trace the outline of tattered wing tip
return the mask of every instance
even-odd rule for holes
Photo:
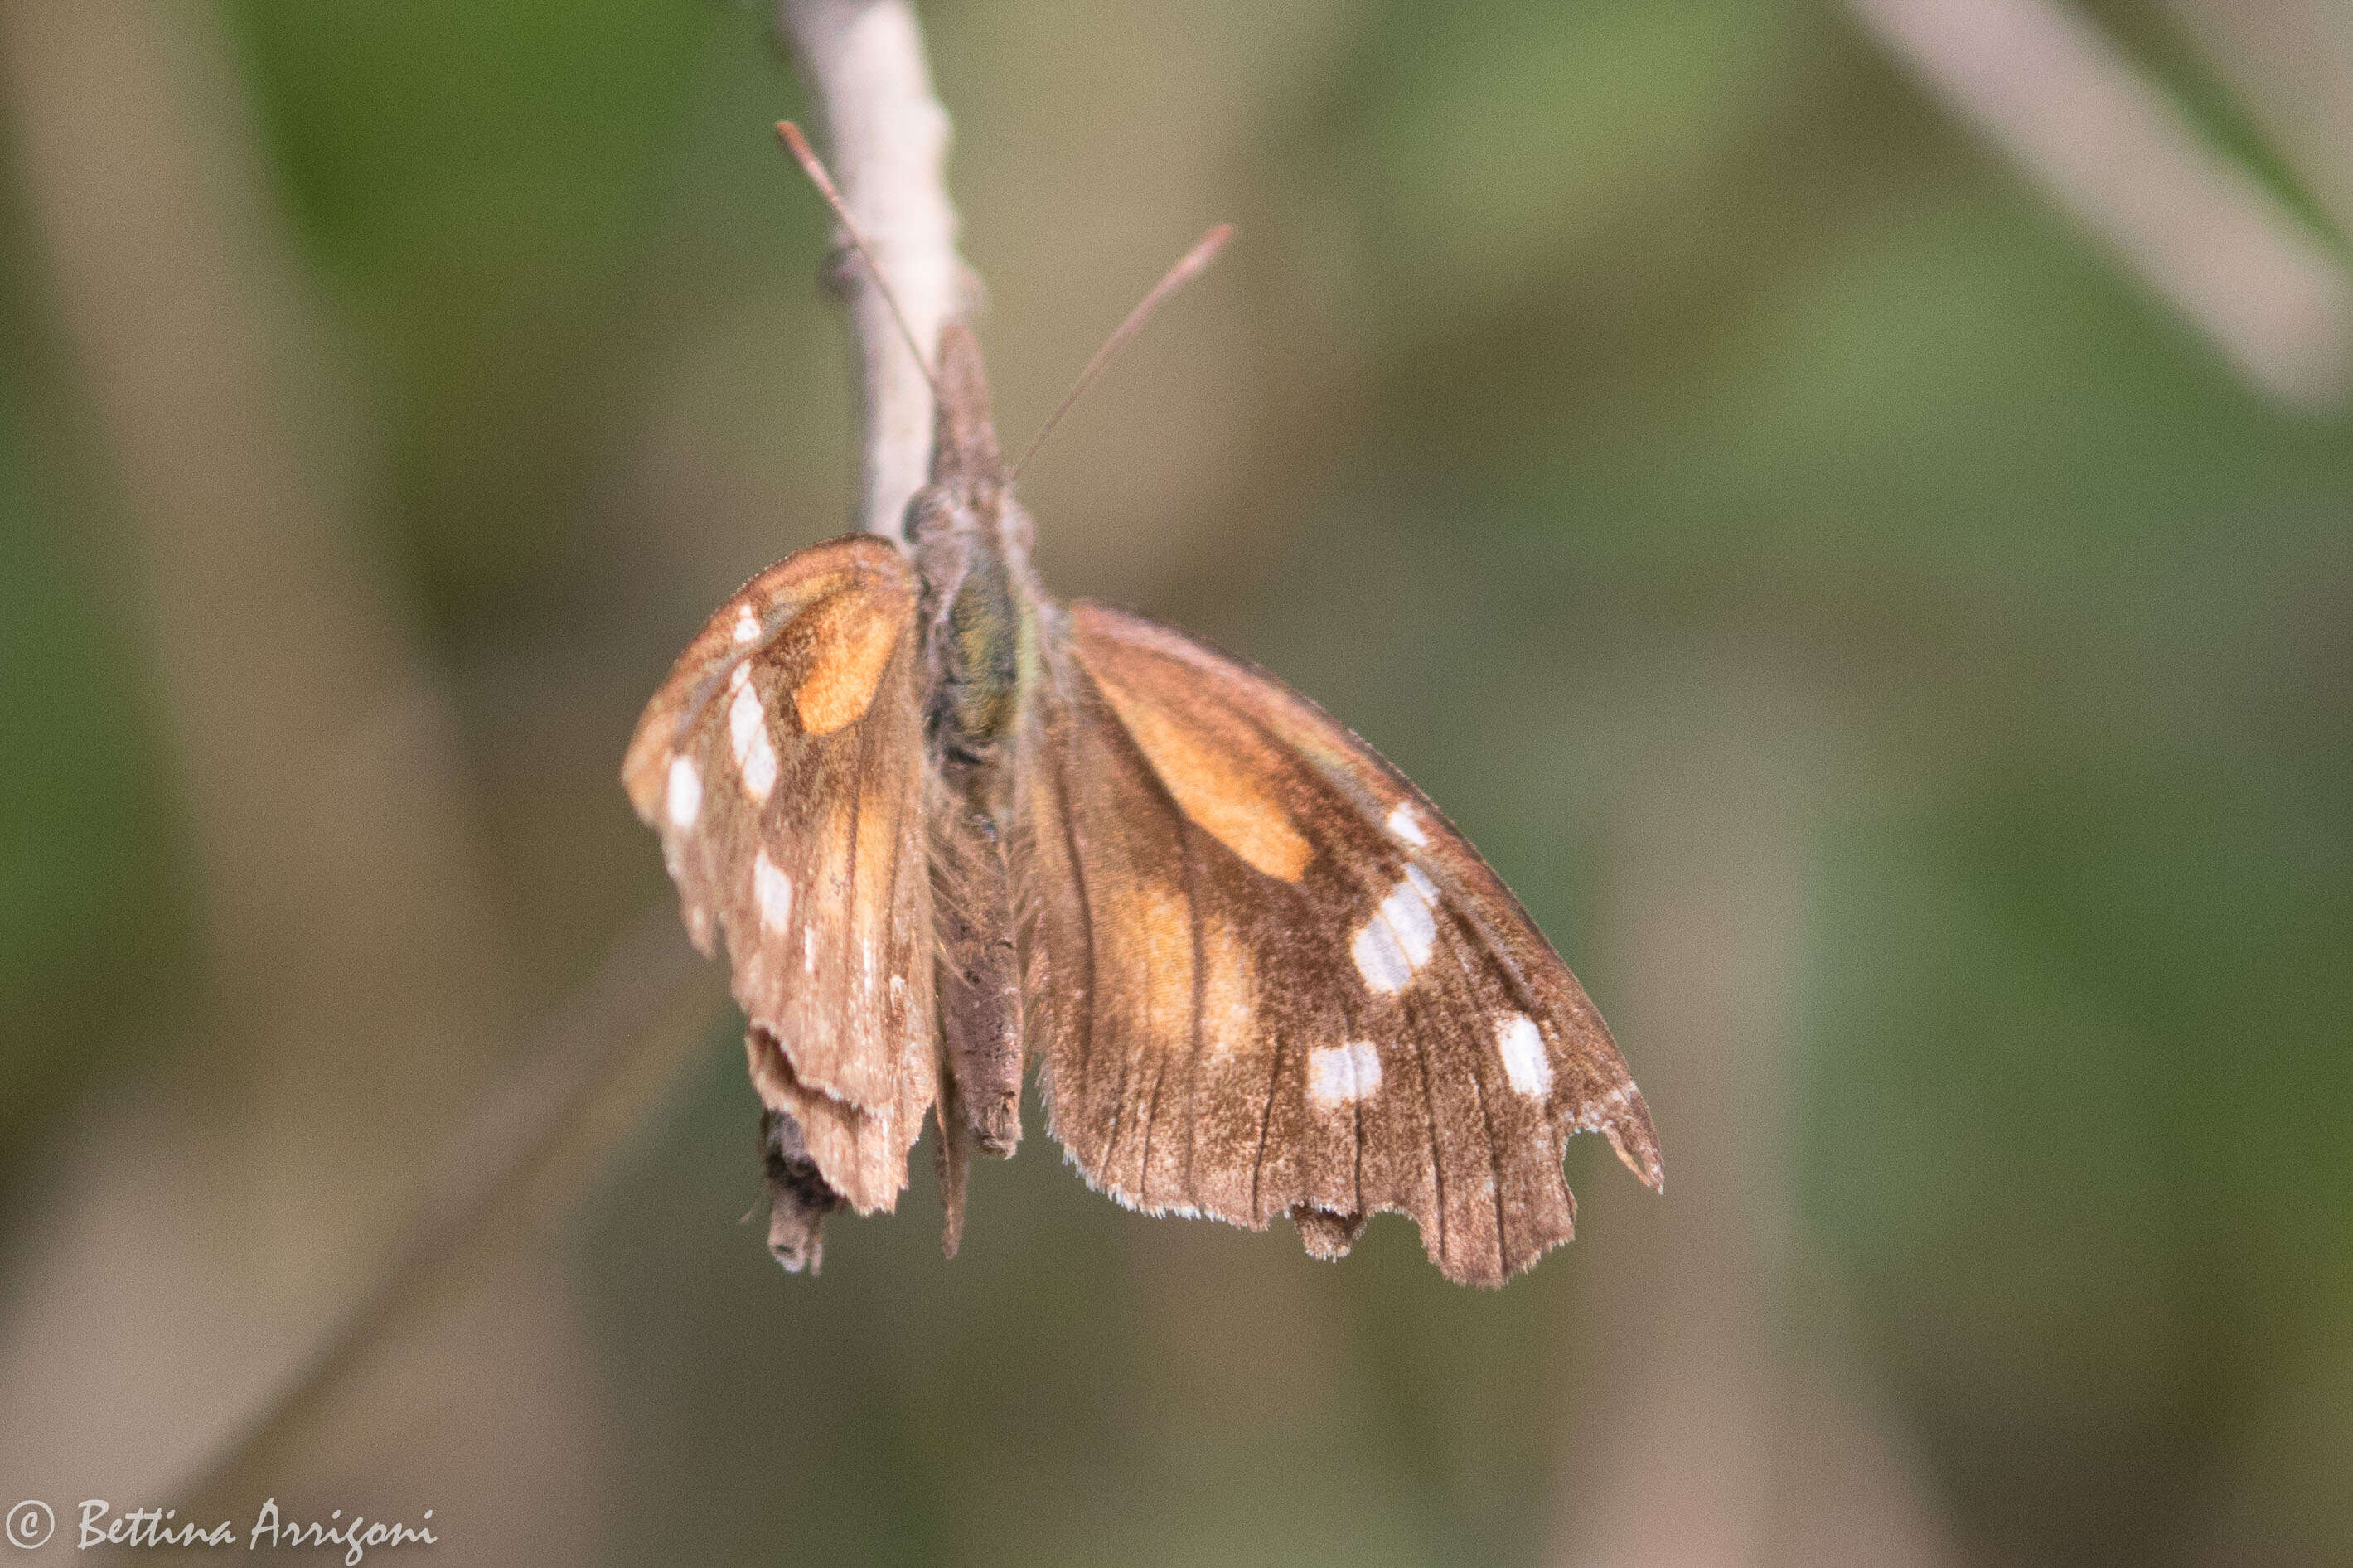
[[[914,1139],[901,1146],[893,1138],[885,1161],[870,1160],[859,1142],[874,1130],[878,1119],[851,1103],[800,1082],[788,1058],[771,1032],[756,1024],[747,1030],[745,1043],[750,1079],[765,1110],[795,1129],[797,1153],[816,1179],[845,1206],[862,1215],[894,1211],[898,1196],[907,1184],[907,1157]]]
[[[1428,1215],[1401,1207],[1416,1222],[1428,1259],[1450,1283],[1497,1290],[1517,1277],[1533,1269],[1549,1252],[1576,1239],[1577,1197],[1556,1164],[1553,1171],[1559,1205],[1556,1211],[1520,1210],[1483,1245],[1474,1244],[1461,1228],[1442,1226],[1434,1207]]]
[[[1601,1129],[1621,1163],[1652,1191],[1663,1194],[1663,1163],[1656,1136],[1645,1102],[1629,1084],[1627,1107],[1603,1123]]]
[[[1499,1290],[1519,1276],[1531,1272],[1551,1251],[1567,1245],[1574,1239],[1573,1214],[1567,1224],[1556,1231],[1541,1236],[1514,1255],[1497,1249],[1485,1251],[1451,1262],[1424,1247],[1432,1263],[1450,1283],[1490,1290]]]
[[[1346,1257],[1365,1228],[1368,1216],[1363,1214],[1341,1214],[1310,1205],[1295,1205],[1288,1212],[1308,1255],[1323,1261],[1336,1261]]]

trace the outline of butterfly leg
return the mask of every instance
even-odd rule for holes
[[[940,1076],[941,1089],[938,1110],[939,1138],[934,1150],[934,1172],[944,1208],[943,1254],[952,1259],[960,1248],[965,1213],[968,1173],[974,1137],[954,1085],[953,1073],[944,1069]]]

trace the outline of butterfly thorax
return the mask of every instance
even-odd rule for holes
[[[1036,599],[1027,558],[1028,521],[1013,499],[990,419],[989,398],[976,346],[967,329],[953,324],[942,337],[939,405],[931,481],[910,503],[908,531],[923,590],[926,658],[934,679],[926,717],[933,754],[975,804],[1000,828],[1009,821],[1009,748],[1019,718],[1023,672],[1035,641]]]

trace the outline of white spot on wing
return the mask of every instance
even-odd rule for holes
[[[739,644],[751,643],[758,638],[761,629],[759,619],[748,605],[739,606],[738,619],[733,628],[733,640]]]
[[[787,930],[794,894],[791,879],[761,850],[755,854],[753,870],[754,895],[762,926],[769,931],[781,934]]]
[[[667,815],[673,827],[682,830],[692,828],[699,816],[702,795],[701,776],[692,760],[684,754],[673,755],[667,775],[666,798]]]
[[[739,689],[730,707],[729,722],[732,750],[747,792],[757,804],[765,805],[776,784],[779,767],[756,692],[747,684]]]
[[[1312,1102],[1321,1107],[1360,1102],[1378,1090],[1383,1077],[1378,1052],[1371,1041],[1356,1041],[1340,1046],[1313,1048],[1309,1055],[1309,1095]]]
[[[1418,867],[1408,866],[1403,879],[1388,894],[1352,941],[1351,954],[1367,987],[1377,993],[1389,994],[1401,990],[1429,959],[1437,934],[1432,914],[1437,902],[1437,889]]]
[[[1366,985],[1376,993],[1396,993],[1410,981],[1413,972],[1388,926],[1377,918],[1359,931],[1351,945],[1352,957]]]
[[[1427,847],[1427,837],[1411,805],[1401,802],[1393,809],[1385,821],[1385,828],[1396,837],[1417,847]]]
[[[1497,1047],[1512,1088],[1525,1097],[1541,1100],[1549,1095],[1554,1077],[1538,1025],[1524,1015],[1513,1014],[1496,1020]]]

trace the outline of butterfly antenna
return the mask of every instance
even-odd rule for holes
[[[844,198],[797,125],[788,121],[777,123],[778,134],[833,213],[872,274],[877,288],[935,398],[940,397],[940,389],[927,353],[922,347],[871,245],[850,214]]]
[[[1091,385],[1116,353],[1171,294],[1206,270],[1232,236],[1232,226],[1223,223],[1213,227],[1161,278],[1091,358],[1070,390],[1010,468],[1008,479],[1018,477],[1047,437]]]

